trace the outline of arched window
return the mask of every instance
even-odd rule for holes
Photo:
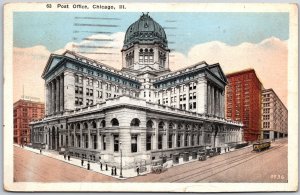
[[[134,120],[133,118],[130,124],[130,126],[134,126],[139,127],[140,125],[140,120],[138,118],[134,118]]]
[[[148,120],[146,126],[147,124],[147,128],[153,128],[153,121],[152,120]]]
[[[169,129],[174,129],[174,125],[171,121],[171,123],[169,123]]]
[[[183,129],[184,128],[182,123],[181,122],[178,126],[178,129]]]
[[[85,122],[84,121],[83,127],[84,129],[88,129],[88,124]]]
[[[70,126],[71,129],[74,130],[74,125],[73,122]]]
[[[101,122],[101,126],[103,129],[106,125],[106,124],[105,120],[102,120]]]
[[[119,121],[115,118],[114,117],[111,121],[112,126],[119,126]]]
[[[164,122],[161,121],[158,126],[158,130],[164,130],[164,126],[165,126]]]
[[[62,130],[63,126],[62,123],[60,127]]]
[[[80,124],[78,122],[76,125],[76,129],[79,130],[80,128]]]
[[[97,128],[97,125],[95,121],[93,121],[92,124],[92,128]]]

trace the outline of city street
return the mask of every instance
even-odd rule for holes
[[[30,181],[51,182],[76,182],[80,181],[93,182],[287,182],[287,139],[282,139],[272,143],[271,149],[258,153],[252,151],[252,147],[248,147],[231,152],[211,158],[209,158],[205,161],[197,161],[173,167],[160,174],[149,174],[123,180],[119,180],[115,178],[95,172],[86,170],[86,169],[71,165],[62,161],[51,158],[38,154],[16,147],[14,147],[14,178],[16,182]]]

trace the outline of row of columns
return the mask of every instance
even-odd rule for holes
[[[64,109],[64,77],[62,74],[61,76],[57,76],[56,78],[46,84],[46,113],[49,114],[53,114],[58,112],[62,112]]]
[[[207,113],[210,114],[215,115],[220,117],[224,117],[224,95],[223,91],[222,91],[214,86],[215,85],[211,85],[208,81],[207,86]]]

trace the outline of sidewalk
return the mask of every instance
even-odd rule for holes
[[[134,177],[138,176],[135,170],[136,169],[128,169],[124,170],[123,168],[122,172],[123,178],[120,178],[119,173],[120,175],[120,169],[117,169],[117,174],[116,176],[112,176],[111,173],[111,168],[113,167],[108,166],[108,170],[106,172],[105,168],[105,164],[103,164],[102,168],[102,172],[100,169],[100,165],[101,164],[97,163],[90,162],[90,171],[92,171],[105,175],[113,177],[117,179],[126,179]],[[42,153],[42,155],[59,160],[81,168],[87,169],[87,162],[85,159],[83,167],[82,165],[81,167],[81,159],[73,158],[71,157],[70,161],[66,160],[68,159],[65,160],[63,155],[59,155],[58,152],[50,150],[43,150]],[[39,149],[29,148],[31,147],[24,146],[23,150],[24,149],[38,154],[40,154],[40,153]],[[143,173],[140,173],[140,175],[145,175],[149,173],[150,173],[150,167],[148,164],[147,169],[147,171]],[[18,145],[14,144],[14,146],[22,148]]]

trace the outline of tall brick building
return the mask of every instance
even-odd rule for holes
[[[33,121],[34,120],[40,119],[44,117],[44,111],[45,111],[44,107],[44,103],[21,99],[14,103],[14,143],[20,144],[24,144],[29,143],[31,142],[30,135],[31,135],[29,126],[29,122]]]
[[[248,69],[226,75],[227,76],[228,84],[226,87],[226,118],[229,119],[242,122],[244,125],[244,141],[254,141],[258,139],[260,134],[261,126],[261,97],[262,85],[255,72],[253,69]]]

